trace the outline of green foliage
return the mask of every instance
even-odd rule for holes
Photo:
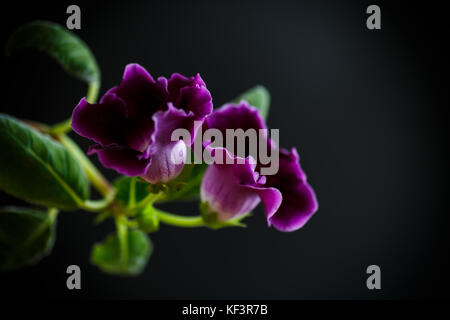
[[[89,184],[85,172],[64,147],[54,140],[12,117],[0,113],[0,189],[12,195],[32,203],[50,207],[56,207],[66,209],[75,209],[80,206],[82,202],[88,198],[89,192]]]
[[[85,43],[73,33],[69,31],[57,24],[45,21],[34,21],[21,27],[14,32],[9,39],[6,46],[6,54],[11,55],[21,49],[28,48],[37,50],[46,53],[60,64],[66,72],[75,77],[88,83],[95,82],[100,82],[100,72],[95,58]]]
[[[234,103],[238,103],[242,100],[246,101],[252,106],[256,107],[260,112],[263,118],[267,119],[270,107],[270,95],[267,89],[263,86],[259,85],[252,88],[245,92],[237,98],[233,100]]]
[[[35,263],[50,252],[53,246],[55,236],[56,210],[51,210],[48,212],[34,209],[13,207],[0,207],[0,269],[9,269],[16,268]]]
[[[146,182],[139,178],[126,176],[122,176],[114,181],[114,185],[116,189],[116,198],[120,204],[121,204],[125,207],[129,205],[130,201],[137,203],[145,198],[152,191],[152,185]],[[131,200],[130,197],[134,197]],[[135,185],[132,187],[133,183]]]
[[[136,218],[138,225],[139,229],[143,231],[148,233],[158,231],[159,229],[159,220],[157,216],[157,214],[152,205],[150,205],[140,212]]]
[[[45,135],[15,118],[0,113],[0,189],[16,197],[32,203],[52,208],[47,211],[10,207],[0,208],[0,269],[11,269],[34,263],[50,251],[54,243],[57,209],[82,209],[98,212],[97,222],[109,217],[115,218],[117,233],[108,236],[102,243],[95,244],[91,253],[91,262],[106,273],[136,277],[143,271],[153,251],[153,244],[145,233],[158,231],[160,222],[176,226],[187,227],[206,226],[213,229],[236,226],[246,227],[241,221],[250,214],[228,221],[219,221],[217,213],[212,210],[207,203],[200,203],[201,216],[187,217],[165,212],[153,207],[154,202],[199,200],[202,179],[208,164],[186,164],[178,177],[168,183],[150,184],[139,178],[122,176],[114,182],[114,190],[74,143],[63,134],[70,129],[70,119],[52,127],[43,126],[43,130],[52,136]],[[85,43],[73,33],[54,23],[43,21],[35,21],[20,27],[9,39],[6,46],[6,54],[11,55],[23,49],[32,49],[45,53],[58,62],[67,73],[89,84],[87,101],[96,101],[100,83],[100,72],[95,58]],[[271,102],[269,92],[262,86],[257,86],[240,95],[234,102],[246,101],[259,110],[266,120]],[[101,200],[89,200],[89,179],[106,198]]]
[[[107,273],[130,276],[134,276],[140,274],[144,269],[153,250],[152,244],[150,240],[144,232],[136,230],[129,230],[123,242],[119,239],[117,234],[110,234],[103,243],[97,243],[93,248],[91,256],[91,262],[102,270]]]

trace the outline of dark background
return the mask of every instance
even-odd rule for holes
[[[0,274],[0,292],[6,296],[36,298],[273,299],[448,298],[450,294],[447,178],[448,118],[448,53],[443,47],[448,41],[448,22],[444,8],[437,4],[414,5],[410,2],[312,1],[222,1],[190,1],[52,2],[38,1],[27,3],[20,1],[2,4],[2,47],[11,32],[22,24],[35,19],[46,19],[65,25],[67,5],[80,4],[82,15],[82,29],[75,32],[87,42],[98,59],[103,79],[101,93],[120,82],[124,65],[137,61],[156,76],[179,72],[186,75],[201,74],[212,94],[216,108],[255,84],[264,84],[273,94],[268,126],[280,129],[280,145],[298,147],[302,164],[319,199],[320,209],[304,228],[294,233],[282,233],[267,227],[261,207],[248,221],[248,229],[233,228],[216,231],[205,229],[182,229],[164,226],[152,237],[155,249],[146,271],[138,278],[115,277],[103,273],[89,263],[90,247],[115,229],[111,223],[94,226],[92,213],[64,212],[59,215],[56,244],[52,254],[33,267]],[[43,55],[27,52],[8,59],[2,57],[2,112],[53,124],[67,118],[86,90],[84,84],[66,75],[58,65]],[[66,266],[78,264],[82,271],[82,291],[66,290]],[[368,4],[380,4],[382,15],[382,30],[370,31],[365,26]],[[369,291],[366,287],[366,267],[372,264],[380,265],[382,273],[382,290]],[[170,206],[177,213],[196,214],[196,203]],[[2,193],[0,204],[22,204]],[[71,134],[85,149],[90,143]],[[102,170],[110,179],[116,176],[112,171]]]

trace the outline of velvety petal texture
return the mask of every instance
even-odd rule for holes
[[[265,136],[268,146],[272,152],[279,152],[279,170],[275,175],[259,176],[257,172],[260,164],[251,157],[246,158],[244,165],[236,161],[229,164],[223,161],[219,164],[215,162],[209,166],[202,181],[201,192],[202,201],[207,201],[223,221],[241,216],[252,209],[261,201],[265,208],[266,217],[269,225],[273,225],[276,229],[286,232],[293,231],[301,228],[318,209],[318,205],[314,191],[307,182],[305,173],[301,169],[297,152],[295,148],[290,151],[280,149]],[[258,110],[243,101],[238,104],[227,104],[214,112],[206,119],[203,125],[204,129],[218,129],[225,135],[225,129],[265,129],[266,125]],[[210,151],[212,156],[219,151],[223,151],[223,147],[211,148],[211,141],[205,141],[204,146]],[[240,159],[229,152],[227,149],[224,153],[235,160]]]
[[[203,124],[203,132],[209,129],[215,129],[220,131],[224,139],[223,143],[226,144],[226,130],[229,129],[235,130],[242,129],[244,132],[250,129],[254,129],[257,136],[261,133],[267,144],[267,150],[270,150],[275,147],[275,143],[270,140],[267,136],[267,128],[264,120],[257,108],[250,106],[246,101],[242,101],[238,104],[229,103],[214,111],[210,116],[206,118]],[[235,137],[234,146],[235,150],[228,150],[235,155],[237,149],[236,148],[238,141]],[[208,145],[211,141],[203,141],[204,146]],[[259,142],[257,145],[257,150],[259,147]],[[249,156],[248,152],[245,156]],[[228,147],[225,144],[224,147]]]
[[[172,132],[176,129],[185,129],[189,131],[193,140],[196,132],[195,121],[202,123],[205,118],[212,110],[212,98],[204,82],[199,75],[190,78],[177,74],[172,75],[168,81],[164,76],[156,80],[141,66],[137,64],[128,64],[125,69],[121,84],[107,91],[98,104],[90,104],[83,98],[74,110],[72,117],[72,127],[75,132],[97,143],[89,149],[89,154],[97,153],[100,161],[105,167],[113,169],[122,174],[130,176],[141,176],[151,183],[166,182],[176,177],[182,170],[186,156],[186,146],[184,142],[171,140]]]
[[[216,110],[208,117],[206,119],[204,123],[204,129],[214,128],[220,130],[225,137],[226,129],[243,129],[244,131],[248,129],[267,129],[265,122],[259,112],[255,107],[251,106],[245,101],[242,101],[238,104],[229,103]]]
[[[281,149],[279,155],[279,169],[276,175],[266,176],[266,186],[275,188],[280,191],[283,196],[283,200],[278,210],[273,214],[266,212],[266,215],[269,225],[273,225],[278,230],[287,232],[296,230],[304,226],[306,223],[318,209],[318,204],[315,193],[311,186],[307,183],[307,179],[306,175],[301,168],[297,151],[294,147],[291,151]]]
[[[208,167],[203,178],[201,188],[201,200],[208,203],[210,209],[217,213],[219,221],[225,221],[238,218],[248,213],[256,207],[261,200],[270,214],[272,214],[277,210],[281,203],[281,193],[274,188],[264,188],[261,183],[265,182],[264,177],[259,177],[258,173],[255,172],[256,164],[251,158],[242,159],[242,164],[224,148],[214,148],[209,150],[214,157],[215,153],[220,151],[225,157],[234,159],[233,163],[228,165],[226,160],[220,165],[213,164]]]

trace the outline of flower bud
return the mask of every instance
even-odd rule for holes
[[[145,174],[140,176],[145,180],[151,183],[158,183],[160,182],[165,183],[175,178],[180,174],[183,169],[184,165],[186,161],[186,146],[183,140],[178,141],[173,143],[160,149],[159,152],[155,153],[152,157],[152,161]]]

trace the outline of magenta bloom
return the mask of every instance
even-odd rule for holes
[[[263,203],[268,224],[281,231],[293,231],[301,228],[318,209],[318,205],[314,191],[307,182],[306,176],[300,167],[298,155],[294,147],[290,152],[284,149],[278,150],[273,142],[266,138],[269,147],[274,152],[279,152],[279,170],[275,175],[261,176],[257,173],[262,165],[250,157],[246,158],[245,164],[239,164],[236,160],[232,165],[222,161],[223,164],[214,163],[207,168],[201,186],[201,197],[203,202],[208,202],[210,208],[217,213],[219,220],[225,221],[239,217],[255,208],[260,201]],[[257,109],[243,101],[237,105],[227,104],[211,114],[204,122],[204,130],[211,128],[219,129],[225,135],[225,129],[266,129],[265,124]],[[213,156],[218,152],[222,152],[223,148],[209,148],[209,142],[204,143]],[[225,151],[226,157],[239,158]]]
[[[255,172],[256,164],[253,158],[249,157],[243,160],[245,164],[237,164],[238,157],[232,155],[224,148],[213,148],[209,150],[214,157],[216,152],[222,152],[224,158],[228,158],[235,160],[234,164],[227,164],[226,159],[222,160],[222,164],[213,164],[208,167],[202,180],[201,191],[201,198],[203,202],[208,202],[209,210],[217,213],[219,221],[226,221],[241,217],[255,208],[261,199],[265,207],[267,214],[274,215],[280,205],[282,200],[282,196],[279,190],[269,187],[265,187],[266,178]]]
[[[98,104],[89,104],[84,97],[74,110],[72,118],[72,127],[75,132],[97,143],[89,148],[88,154],[97,153],[99,160],[105,167],[113,169],[122,174],[130,176],[140,176],[151,183],[166,182],[177,176],[181,171],[184,165],[186,154],[186,144],[181,140],[171,142],[171,134],[175,129],[182,128],[189,130],[193,141],[196,129],[193,121],[202,121],[212,110],[212,98],[200,76],[187,78],[179,74],[173,74],[169,80],[161,76],[155,81],[152,77],[144,68],[137,64],[130,64],[126,66],[121,84],[108,90]]]

